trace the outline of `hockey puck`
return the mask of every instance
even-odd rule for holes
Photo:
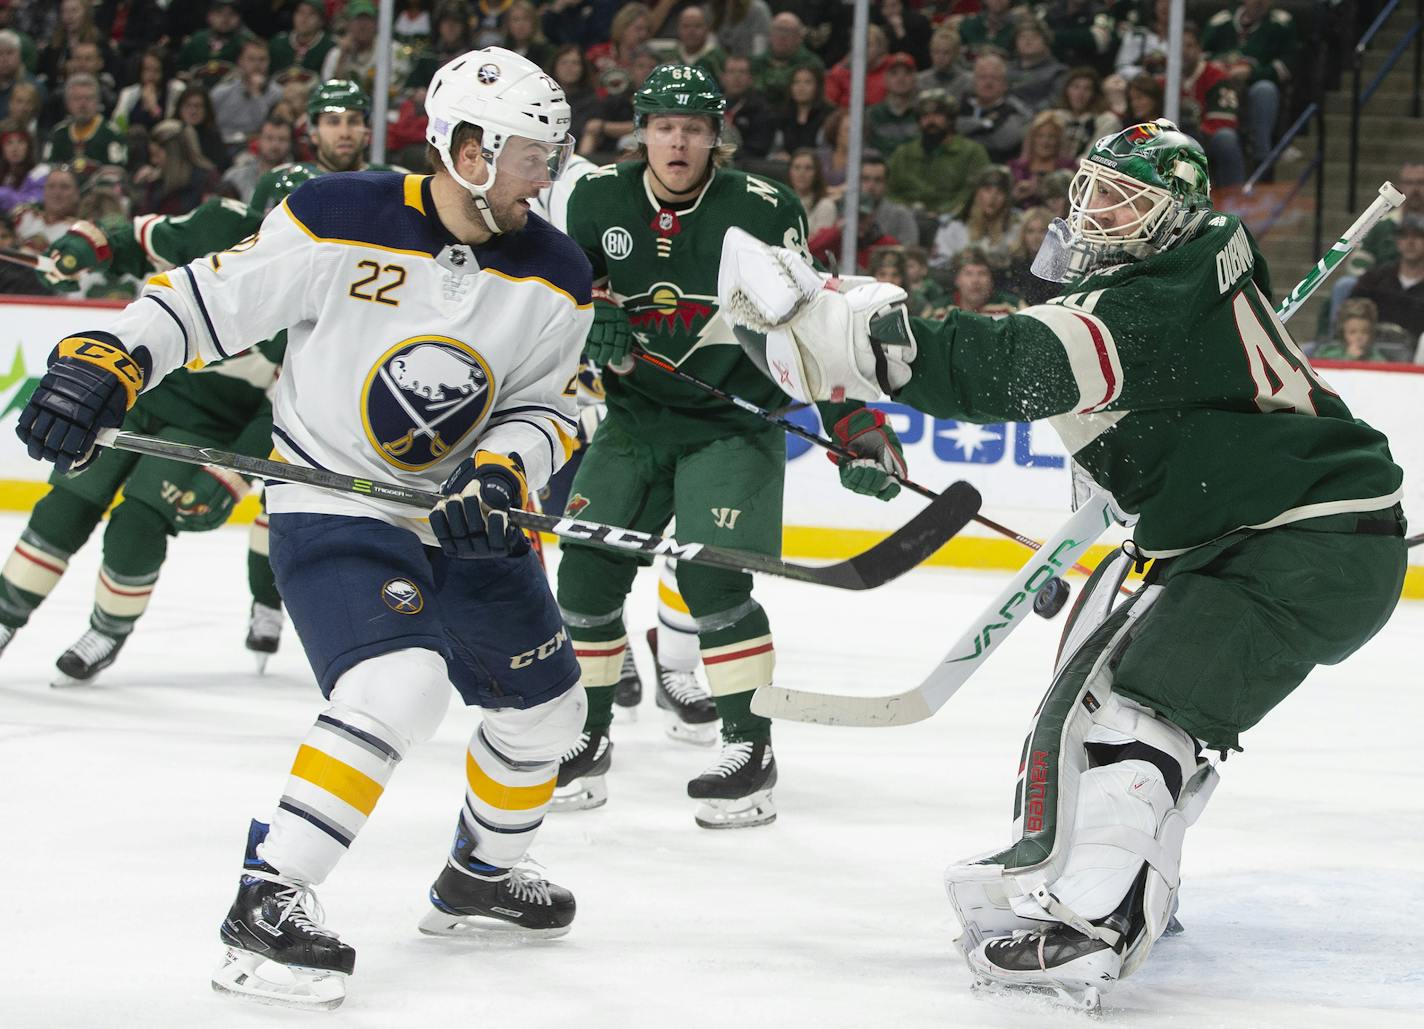
[[[1070,587],[1062,578],[1052,578],[1036,593],[1033,605],[1033,609],[1036,614],[1046,619],[1052,619],[1062,610],[1070,596]]]

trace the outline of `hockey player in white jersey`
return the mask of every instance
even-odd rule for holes
[[[578,667],[545,578],[524,537],[506,518],[567,459],[576,425],[572,384],[591,317],[589,264],[577,246],[529,211],[528,200],[553,179],[572,150],[569,107],[560,88],[524,57],[493,47],[464,55],[436,72],[427,98],[433,177],[358,172],[309,181],[266,217],[259,232],[231,249],[155,277],[107,331],[81,333],[61,341],[19,424],[30,453],[65,469],[88,461],[99,428],[118,425],[138,395],[176,367],[219,359],[287,328],[290,344],[274,402],[274,449],[287,462],[442,491],[445,497],[426,521],[382,502],[292,484],[270,486],[271,557],[281,591],[328,706],[301,745],[271,823],[252,822],[237,898],[220,928],[228,957],[212,981],[216,989],[296,1006],[333,1007],[342,1001],[355,950],[325,927],[311,889],[326,878],[362,827],[405,753],[432,735],[445,714],[452,683],[464,701],[487,709],[464,758],[467,787],[451,853],[432,889],[422,932],[464,936],[486,929],[549,936],[566,933],[575,913],[573,894],[520,866],[554,791],[559,756],[576,741],[585,716]]]

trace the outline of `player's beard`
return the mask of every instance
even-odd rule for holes
[[[318,161],[331,171],[340,172],[358,170],[363,164],[362,148],[356,147],[346,157],[324,148],[318,148]]]
[[[526,225],[529,211],[515,199],[508,199],[497,197],[497,186],[484,196],[492,216],[501,233],[509,233],[519,231]],[[467,216],[478,225],[486,224],[473,195],[468,195],[467,204]]]

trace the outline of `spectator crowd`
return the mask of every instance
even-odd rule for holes
[[[1129,123],[1163,115],[1168,0],[1046,0],[871,0],[859,194],[849,198],[852,7],[837,0],[542,0],[396,0],[386,160],[424,171],[425,89],[438,66],[471,48],[500,44],[539,63],[567,91],[579,153],[603,164],[634,153],[632,94],[660,63],[701,65],[721,83],[727,101],[724,138],[735,145],[738,166],[789,182],[807,207],[813,255],[838,251],[848,202],[859,215],[859,270],[906,287],[920,315],[955,307],[1002,314],[1051,295],[1027,270],[1050,221],[1066,215],[1072,168],[1094,140]],[[215,194],[246,203],[264,172],[311,156],[306,97],[321,83],[338,78],[373,91],[377,58],[376,6],[368,0],[0,0],[0,243],[44,252],[74,221],[184,213]],[[1208,151],[1215,187],[1235,186],[1269,153],[1302,70],[1303,35],[1288,9],[1271,0],[1246,0],[1224,7],[1188,0],[1180,122]],[[1355,270],[1375,324],[1391,317],[1390,281],[1424,293],[1424,230],[1407,221],[1376,268]],[[13,265],[0,269],[0,289],[41,291]],[[130,294],[137,283],[113,280],[89,291]],[[1424,168],[1420,174],[1420,225],[1424,227]]]

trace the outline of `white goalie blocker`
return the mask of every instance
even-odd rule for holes
[[[1197,761],[1195,742],[1188,734],[1143,706],[1113,693],[1111,665],[1163,589],[1155,585],[1138,590],[1119,626],[1076,686],[1064,674],[1087,640],[1110,616],[1132,558],[1120,551],[1106,562],[1082,592],[1067,626],[1053,685],[1036,713],[1023,758],[1020,805],[1014,827],[1015,846],[951,863],[945,870],[946,889],[964,932],[955,940],[975,974],[985,977],[992,969],[980,958],[986,940],[1058,921],[1110,946],[1101,956],[1112,967],[1091,968],[1103,980],[1119,979],[1139,968],[1171,918],[1180,881],[1180,861],[1185,830],[1195,822],[1220,778],[1212,764]],[[1094,765],[1089,749],[1092,744],[1115,746],[1145,744],[1179,767],[1182,787],[1175,801],[1159,764],[1136,758]],[[1147,865],[1141,921],[1133,925],[1131,939],[1107,925],[1094,924],[1119,909]],[[1045,971],[1044,984],[1061,985],[1061,977]]]

